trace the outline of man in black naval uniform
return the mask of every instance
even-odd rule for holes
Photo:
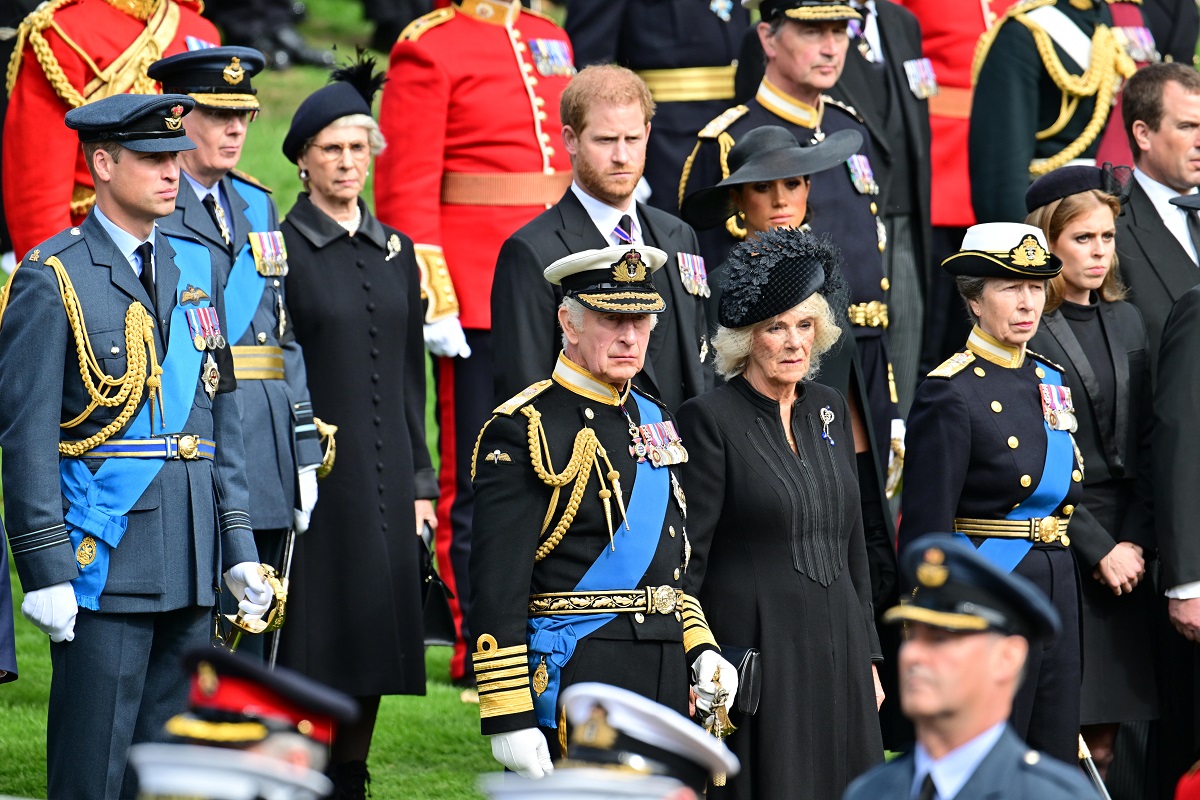
[[[48,713],[47,752],[48,797],[131,799],[134,778],[126,763],[131,743],[157,738],[164,722],[186,699],[187,685],[181,665],[183,651],[208,643],[221,574],[247,614],[265,612],[270,595],[262,580],[249,522],[241,427],[225,330],[222,288],[209,252],[200,242],[156,232],[154,220],[172,211],[180,179],[176,153],[194,146],[184,133],[182,118],[194,102],[186,96],[123,94],[70,110],[65,124],[77,132],[96,185],[97,203],[81,226],[65,230],[28,252],[0,297],[0,427],[7,519],[13,556],[26,595],[21,612],[51,638],[52,675]]]
[[[285,296],[286,256],[277,210],[268,190],[236,169],[249,123],[260,110],[252,80],[266,65],[260,52],[246,47],[217,47],[175,55],[153,63],[147,72],[168,91],[189,95],[197,104],[183,126],[198,148],[180,156],[181,184],[174,212],[158,223],[165,231],[198,238],[209,248],[222,280],[229,328],[226,332],[234,362],[250,493],[250,515],[259,554],[265,562],[279,565],[288,528],[304,534],[317,497],[316,471],[322,456],[313,416],[303,355],[290,325]],[[262,654],[266,636],[252,636],[243,642],[242,650]]]
[[[567,735],[556,711],[557,692],[571,684],[594,680],[627,688],[686,715],[689,704],[688,669],[698,710],[710,713],[714,704],[731,706],[737,687],[737,670],[719,654],[698,601],[680,588],[693,555],[686,528],[687,498],[672,468],[688,457],[667,407],[631,384],[643,365],[652,326],[665,304],[651,277],[667,260],[667,254],[655,248],[622,245],[568,256],[545,269],[546,280],[561,286],[565,296],[559,311],[564,347],[550,379],[538,381],[498,407],[479,435],[472,467],[476,501],[470,569],[473,598],[469,615],[470,629],[477,638],[473,657],[478,683],[482,732],[490,736],[493,755],[508,768],[535,778],[551,770],[550,759]]]
[[[900,560],[905,584],[914,587],[912,599],[885,612],[885,620],[906,625],[907,637],[900,650],[901,701],[905,714],[914,721],[918,740],[914,750],[862,776],[847,789],[844,800],[874,800],[878,798],[1038,798],[1042,800],[1093,800],[1098,795],[1079,770],[1026,746],[1007,722],[1029,652],[1060,633],[1058,614],[1039,590],[1025,579],[996,568],[967,542],[946,534],[929,534],[914,541]]]
[[[734,100],[734,76],[740,43],[750,24],[750,13],[735,0],[668,0],[648,3],[641,0],[568,0],[565,27],[573,48],[576,67],[615,63],[635,71],[647,83],[657,105],[653,135],[647,143],[645,178],[652,192],[647,204],[673,214],[678,212],[677,188],[683,163],[693,146],[696,132]]]
[[[980,38],[973,68],[974,93],[969,130],[969,165],[972,203],[977,222],[1017,222],[1025,218],[1024,195],[1030,181],[1071,162],[1091,163],[1110,114],[1116,80],[1133,76],[1136,66],[1109,29],[1113,21],[1105,0],[1026,0],[1010,7],[1004,18]]]

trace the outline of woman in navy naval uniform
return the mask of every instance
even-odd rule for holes
[[[1051,251],[1064,261],[1062,273],[1050,281],[1044,318],[1030,346],[1064,366],[1064,382],[1072,387],[1079,426],[1075,438],[1086,465],[1083,498],[1071,526],[1072,551],[1078,564],[1082,598],[1083,684],[1081,703],[1083,732],[1102,776],[1111,762],[1119,723],[1158,718],[1154,663],[1154,591],[1144,579],[1156,545],[1149,474],[1152,416],[1146,329],[1138,309],[1123,300],[1126,292],[1116,272],[1115,219],[1121,209],[1121,187],[1112,170],[1080,165],[1060,168],[1036,180],[1026,192],[1027,222],[1044,230]]]
[[[1024,681],[1014,703],[1012,722],[1019,735],[1032,746],[1070,764],[1076,760],[1081,676],[1077,578],[1069,547],[1068,524],[1082,496],[1083,465],[1070,433],[1077,428],[1071,396],[1058,366],[1025,348],[1037,331],[1046,297],[1046,282],[1061,271],[1061,261],[1049,253],[1043,232],[1036,227],[1015,223],[987,223],[969,228],[960,251],[941,263],[954,276],[975,325],[964,348],[930,373],[917,391],[909,420],[900,547],[925,533],[953,531],[967,535],[992,563],[1030,579],[1052,600],[1064,624],[1061,637],[1029,654]]]

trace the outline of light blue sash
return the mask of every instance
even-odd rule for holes
[[[1032,493],[1005,517],[1009,520],[1024,520],[1041,518],[1053,514],[1065,498],[1069,490],[1074,464],[1074,452],[1069,431],[1052,429],[1044,420],[1047,442],[1045,461],[1042,474],[1038,484]],[[1005,571],[1011,572],[1024,557],[1034,544],[1030,540],[987,538],[978,549],[979,553]],[[1061,374],[1049,364],[1042,382],[1051,385],[1061,386]]]
[[[127,514],[154,479],[165,462],[155,458],[109,458],[93,474],[81,458],[63,458],[60,462],[60,482],[63,493],[70,504],[65,520],[72,546],[77,551],[83,538],[90,535],[95,541],[95,557],[89,564],[80,567],[80,574],[72,582],[79,606],[99,611],[99,600],[107,580],[111,550],[117,547],[127,527]],[[191,413],[200,372],[202,353],[193,346],[184,306],[178,302],[179,294],[190,285],[202,289],[210,298],[212,293],[212,261],[207,247],[194,242],[170,237],[180,275],[176,293],[177,301],[171,317],[169,344],[162,366],[163,427],[166,432],[182,432]],[[145,438],[152,435],[150,423],[150,402],[146,401],[125,430],[123,438]]]
[[[232,345],[240,341],[246,332],[261,302],[267,279],[257,272],[252,248],[248,239],[239,244],[238,254],[233,264],[224,291],[228,343]],[[239,193],[249,204],[245,212],[253,231],[267,231],[269,217],[268,196],[259,189],[239,187]]]
[[[636,477],[626,510],[629,529],[618,524],[612,547],[606,547],[573,590],[583,592],[634,589],[646,573],[657,549],[670,493],[669,469],[653,467],[648,459],[636,466]],[[556,710],[561,671],[573,655],[577,642],[615,618],[616,614],[538,617],[529,619],[527,628],[530,674],[535,670],[542,657],[547,657],[548,687],[541,695],[534,695],[534,707],[540,726],[557,728]],[[662,421],[660,410],[655,404],[632,392],[643,425]]]

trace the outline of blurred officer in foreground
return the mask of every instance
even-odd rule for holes
[[[1027,747],[1007,723],[1029,651],[1060,634],[1058,615],[1038,588],[1019,576],[999,570],[962,537],[931,533],[912,542],[901,557],[902,582],[914,588],[912,599],[885,612],[884,621],[906,623],[906,638],[899,653],[901,703],[904,713],[914,722],[917,738],[915,750],[862,776],[849,787],[844,799],[911,798],[923,800],[1004,796],[1026,798],[1096,800],[1096,792],[1079,770]]]
[[[330,795],[334,784],[322,773],[328,758],[328,749],[339,725],[352,721],[359,713],[354,701],[348,696],[283,667],[270,672],[251,657],[205,646],[186,653],[185,663],[192,676],[188,710],[167,720],[164,731],[168,743],[142,743],[131,748],[130,760],[137,771],[140,799],[201,798],[208,800],[312,800]]]
[[[570,162],[560,143],[559,99],[575,71],[567,35],[548,18],[522,8],[520,0],[461,0],[416,19],[402,33],[392,52],[378,120],[388,146],[377,160],[374,186],[377,218],[413,239],[426,309],[424,339],[434,361],[439,420],[440,488],[436,548],[441,573],[453,595],[450,606],[460,633],[450,665],[450,677],[457,685],[474,686],[467,644],[473,638],[464,625],[471,593],[467,568],[471,544],[472,493],[469,472],[476,435],[496,401],[493,394],[491,291],[497,255],[505,238],[558,200],[570,182]],[[553,362],[537,363],[539,378]],[[498,350],[516,347],[510,337]]]
[[[629,800],[694,800],[703,796],[709,780],[720,781],[739,772],[739,761],[723,742],[708,734],[703,728],[672,710],[625,689],[601,683],[579,683],[571,686],[562,692],[562,711],[569,729],[568,745],[555,773],[539,779],[497,774],[481,776],[480,787],[494,800],[516,800],[520,798],[554,798],[558,800],[618,798]]]
[[[160,90],[145,71],[149,61],[200,47],[212,47],[220,42],[216,28],[200,15],[200,0],[57,0],[43,4],[21,24],[7,75],[8,106],[3,125],[4,195],[10,199],[3,208],[16,255],[20,256],[64,228],[81,224],[95,200],[93,181],[75,134],[60,122],[68,110],[120,93],[153,94]]]
[[[8,560],[8,545],[2,520],[0,520],[0,683],[14,681],[18,678],[15,639]]]
[[[183,705],[187,687],[179,662],[185,650],[208,642],[221,573],[247,615],[262,614],[272,595],[262,581],[250,525],[241,428],[230,352],[221,333],[226,327],[221,283],[208,249],[197,241],[156,232],[154,220],[171,212],[180,181],[176,152],[196,147],[184,133],[183,116],[194,103],[183,95],[117,95],[67,113],[66,124],[77,131],[97,188],[97,203],[82,225],[64,231],[29,252],[0,295],[0,427],[7,520],[13,557],[25,591],[22,613],[51,639],[52,676],[47,739],[48,797],[128,799],[134,782],[125,762],[131,743],[156,738],[170,712]]]
[[[241,155],[248,127],[260,108],[251,79],[265,67],[261,52],[245,47],[219,47],[174,56],[154,63],[148,71],[167,91],[189,95],[197,106],[184,120],[184,128],[197,148],[180,155],[181,181],[174,212],[158,223],[165,231],[197,238],[209,248],[223,286],[228,327],[224,330],[233,357],[250,489],[250,515],[258,552],[264,562],[279,566],[288,529],[304,534],[318,495],[316,470],[323,458],[314,422],[304,361],[289,316],[283,284],[287,272],[286,249],[271,191],[235,168]],[[262,653],[265,636],[253,636],[242,645],[246,651]]]
[[[683,714],[689,707],[689,669],[696,707],[707,715],[723,694],[715,683],[718,671],[731,708],[739,680],[735,668],[719,654],[698,600],[682,591],[683,579],[693,555],[685,524],[687,502],[675,471],[688,455],[666,405],[643,393],[631,380],[641,371],[656,318],[666,305],[651,277],[668,259],[658,248],[622,245],[570,255],[548,266],[544,278],[565,290],[558,312],[564,346],[550,378],[534,383],[498,407],[479,435],[472,469],[476,497],[470,580],[478,602],[471,605],[470,627],[477,640],[473,657],[478,678],[482,733],[490,736],[493,755],[508,768],[535,778],[551,770],[550,760],[565,741],[557,707],[558,692],[570,684],[599,680],[633,690]]]

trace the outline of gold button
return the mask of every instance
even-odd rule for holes
[[[676,532],[673,526],[669,526],[669,533],[670,537],[674,538],[676,536]]]
[[[594,419],[594,411],[590,408],[585,408],[584,413],[585,417],[590,420],[590,419]]]
[[[1035,368],[1035,375],[1039,378],[1044,378],[1046,373],[1041,367]]]
[[[1072,515],[1075,508],[1073,505],[1065,505],[1062,510],[1064,516],[1068,516]]]
[[[640,612],[636,612],[634,616],[636,623],[643,623],[645,619],[644,613]]]
[[[871,213],[873,214],[877,214],[877,204],[873,201],[870,206]]]
[[[677,567],[674,571],[673,576],[674,574],[674,579],[678,580],[680,577],[680,571]]]
[[[975,367],[973,371],[976,375],[980,377],[984,377],[986,373],[981,367]]]
[[[1072,480],[1075,482],[1080,482],[1082,478],[1082,473],[1078,470],[1072,470]]]
[[[888,291],[890,288],[890,282],[888,278],[884,276],[880,282],[881,289],[884,291]]]
[[[548,157],[554,157],[556,150],[552,147],[548,146],[544,148],[545,155]]]
[[[259,332],[256,337],[259,344],[265,344],[268,338],[266,332]]]
[[[881,253],[885,251],[886,247],[885,243],[881,241],[878,244],[878,249]]]
[[[280,282],[278,279],[274,279],[273,282],[273,286],[276,288],[280,287]]]
[[[1019,444],[1018,438],[1014,436],[1010,436],[1007,441],[1008,446],[1012,449],[1016,449]]]
[[[999,413],[1003,410],[1002,404],[998,401],[992,401],[990,405],[991,408],[994,412]]]
[[[1020,477],[1020,483],[1022,487],[1029,487],[1032,482],[1031,476],[1027,474]]]

